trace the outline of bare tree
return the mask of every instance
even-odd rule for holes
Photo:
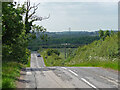
[[[35,15],[36,11],[37,11],[38,7],[40,4],[39,2],[36,6],[35,3],[32,7],[30,1],[31,0],[27,0],[26,5],[25,3],[26,7],[25,20],[25,25],[26,33],[29,33],[31,29],[32,23],[35,21],[41,21],[45,19],[48,19],[50,17],[50,13],[48,17],[43,17]],[[30,14],[30,12],[31,12],[31,13]]]

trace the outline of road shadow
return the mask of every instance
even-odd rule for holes
[[[53,71],[57,69],[55,68],[44,67],[42,68],[28,68],[24,69],[25,72],[30,71],[48,71],[52,70]]]

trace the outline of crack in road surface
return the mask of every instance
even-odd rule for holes
[[[99,68],[100,67],[95,68],[97,67],[46,67],[44,63],[44,61],[42,57],[37,57],[37,53],[35,52],[34,51],[31,55],[31,67],[26,69],[26,75],[25,80],[29,80],[31,82],[26,83],[26,88],[36,88],[34,89],[41,88],[90,88],[99,90],[97,89],[100,88],[117,88],[118,86],[118,80],[115,79],[118,77],[118,73],[114,73],[114,72],[107,71],[107,75],[106,72],[106,71]],[[101,72],[102,72],[102,74],[98,73]],[[115,77],[110,77],[113,76]],[[107,77],[108,75],[108,79]]]

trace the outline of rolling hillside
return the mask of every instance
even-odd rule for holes
[[[118,33],[114,33],[116,34],[113,34],[109,36],[106,37],[104,41],[102,39],[97,41],[95,41],[92,43],[91,44],[80,47],[76,50],[74,58],[71,59],[69,63],[67,62],[66,61],[66,65],[71,66],[98,66],[111,68],[116,69],[118,69],[118,60],[119,56],[118,49],[119,51],[118,42]]]
[[[45,52],[43,55],[45,62],[47,66],[87,66],[100,67],[109,68],[113,69],[118,70],[118,63],[119,55],[118,48],[119,50],[118,43],[118,33],[116,32],[112,34],[111,33],[108,37],[107,35],[104,40],[102,39],[94,41],[91,43],[87,45],[81,46],[80,46],[65,59],[63,56],[64,52],[61,52],[60,56],[54,55],[54,54],[50,56],[49,57],[46,53],[46,49],[44,52]],[[44,57],[47,56],[47,59]]]

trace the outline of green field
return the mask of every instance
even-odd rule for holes
[[[116,70],[118,70],[118,62],[119,58],[118,49],[119,48],[118,45],[118,38],[117,34],[115,34],[109,37],[106,37],[106,39],[104,41],[100,40],[92,42],[92,43],[87,45],[81,46],[80,47],[75,49],[76,48],[72,48],[66,49],[67,54],[67,58],[65,60],[65,49],[63,48],[56,49],[60,52],[60,56],[53,54],[50,56],[47,55],[47,49],[42,49],[44,50],[40,52],[43,56],[46,66],[88,66],[99,67],[110,68]],[[47,56],[47,59],[44,57]]]

